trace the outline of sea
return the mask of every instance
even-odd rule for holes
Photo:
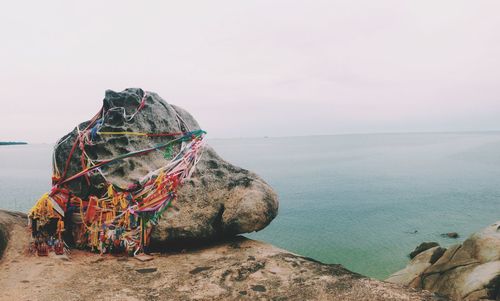
[[[279,214],[271,224],[260,232],[247,234],[247,237],[267,242],[295,253],[327,263],[341,264],[350,270],[381,280],[404,267],[408,261],[408,254],[423,241],[435,241],[446,247],[461,242],[474,232],[500,219],[500,132],[495,132],[471,133],[362,134],[273,138],[207,139],[217,152],[228,161],[257,173],[277,191],[280,200]],[[41,195],[50,189],[52,144],[31,144],[26,145],[0,146],[0,208],[26,212]],[[461,236],[455,240],[440,235],[449,232],[457,232]]]

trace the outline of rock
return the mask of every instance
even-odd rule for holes
[[[278,204],[276,195],[265,182],[252,172],[234,166],[220,158],[211,147],[207,147],[198,165],[193,178],[180,189],[180,193],[172,214],[165,219],[161,219],[158,226],[152,236],[152,245],[177,240],[208,239],[212,237],[224,236],[257,231],[266,227],[277,214]]]
[[[417,278],[428,268],[438,260],[442,255],[447,250],[438,246],[435,246],[420,253],[413,258],[410,262],[406,268],[390,276],[386,281],[406,285],[410,285]]]
[[[24,227],[27,223],[27,216],[22,213],[0,210],[0,260],[4,252],[11,237],[10,233],[14,227]]]
[[[425,289],[448,297],[454,300],[500,300],[500,221],[474,234],[462,243],[449,247],[435,262],[424,268],[419,261],[411,261],[405,269],[390,276],[387,281],[394,283],[409,285],[414,288]],[[412,278],[412,281],[407,281]]]
[[[157,268],[139,268],[141,269],[136,269],[137,272],[143,274],[148,273],[152,273],[157,271]]]
[[[151,247],[161,247],[165,244],[172,245],[176,243],[198,242],[211,239],[262,230],[276,217],[278,209],[278,197],[269,185],[256,174],[228,163],[218,156],[213,148],[207,145],[192,178],[180,188],[177,200],[160,221],[152,233]],[[149,91],[144,107],[132,118],[124,118],[123,111],[128,116],[132,116],[137,110],[145,92],[140,89],[127,89],[122,92],[106,91],[102,106],[108,113],[107,122],[101,126],[100,132],[116,132],[120,131],[150,133],[165,133],[182,132],[201,129],[196,120],[186,111],[179,107],[167,103],[155,93]],[[115,136],[95,135],[92,145],[85,145],[85,150],[92,160],[110,158],[129,152],[146,148],[169,141],[171,137],[148,137],[127,135]],[[123,187],[138,180],[149,172],[165,165],[167,161],[161,152],[152,152],[145,155],[132,157],[102,169],[103,175],[111,182]],[[103,195],[106,190],[105,179],[98,172],[89,177],[89,182],[83,177],[71,181],[68,186],[75,195],[86,199],[89,195]],[[57,168],[62,172],[79,129],[85,128],[89,121],[80,124],[71,132],[60,139],[54,156]],[[81,152],[78,146],[69,164],[67,177],[77,173],[82,169],[80,160]]]
[[[455,239],[459,237],[459,234],[456,232],[448,232],[450,233],[445,233],[441,234],[442,237],[446,237]]]
[[[156,255],[153,261],[146,263],[135,260],[117,260],[115,256],[92,254],[78,250],[72,250],[70,260],[65,262],[50,256],[44,258],[26,255],[25,250],[29,235],[25,227],[8,227],[12,229],[11,236],[18,238],[10,241],[4,258],[0,263],[0,286],[2,290],[0,300],[156,300],[290,300],[396,301],[418,301],[443,300],[430,293],[407,288],[397,285],[368,278],[352,272],[337,264],[325,264],[291,253],[268,244],[236,236],[225,241],[195,249],[189,249],[184,253],[169,253],[168,256]],[[98,258],[102,259],[96,264],[90,264]],[[23,244],[14,244],[18,240]],[[28,279],[29,283],[22,283]]]
[[[0,224],[0,259],[2,256],[4,251],[7,246],[8,241],[10,237],[9,236],[9,232],[7,228],[2,224]]]
[[[435,247],[439,246],[440,245],[436,242],[424,242],[415,248],[415,250],[410,253],[409,256],[412,259],[416,256],[422,252]]]

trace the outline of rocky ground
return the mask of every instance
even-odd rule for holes
[[[142,262],[132,258],[107,255],[103,256],[75,250],[66,256],[57,256],[52,253],[49,257],[38,257],[27,252],[29,237],[24,217],[0,210],[0,224],[10,232],[10,239],[0,264],[0,300],[441,300],[429,293],[401,287],[401,286],[367,278],[347,270],[339,265],[329,265],[296,255],[268,244],[240,237],[204,248],[166,254],[156,254],[152,261]]]

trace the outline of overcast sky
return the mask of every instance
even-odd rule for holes
[[[405,1],[401,0],[287,1],[108,1],[3,1],[0,8],[0,140],[26,140],[32,142],[53,142],[81,121],[89,119],[100,109],[105,89],[121,90],[128,87],[138,87],[157,92],[169,102],[188,109],[212,137],[280,136],[377,132],[500,130],[500,0]]]

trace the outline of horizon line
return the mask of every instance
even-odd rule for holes
[[[298,135],[276,136],[253,136],[231,137],[211,137],[210,139],[224,140],[239,139],[250,139],[273,138],[284,138],[307,137],[314,137],[337,136],[374,135],[398,135],[431,134],[463,134],[486,133],[499,133],[500,135],[500,130],[464,130],[462,131],[419,131],[397,132],[384,131],[378,132],[351,132],[347,133],[325,134],[316,134]]]
[[[389,131],[373,132],[350,132],[346,133],[324,134],[317,134],[297,135],[275,136],[257,136],[223,137],[211,137],[207,135],[209,140],[221,140],[244,139],[253,139],[276,138],[285,138],[308,137],[316,137],[339,136],[350,136],[377,135],[404,135],[433,134],[461,134],[488,133],[492,134],[496,133],[500,133],[500,130],[465,130],[461,131],[423,131],[393,132]],[[21,140],[29,144],[55,144],[55,142],[38,142],[32,143],[26,140]],[[1,142],[7,142],[5,141],[0,141]]]

